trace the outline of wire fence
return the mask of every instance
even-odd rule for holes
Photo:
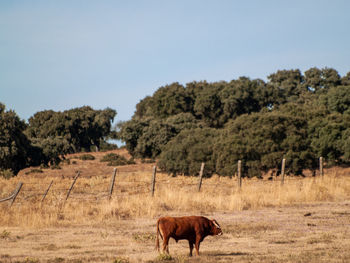
[[[185,181],[181,178],[174,177],[170,179],[156,179],[156,166],[153,167],[153,172],[150,180],[134,177],[130,177],[125,176],[126,172],[118,173],[118,180],[116,181],[117,171],[116,167],[111,178],[105,177],[100,183],[93,180],[86,181],[79,181],[80,174],[79,170],[73,180],[69,179],[66,185],[62,187],[62,182],[58,183],[52,180],[49,183],[48,181],[19,183],[9,196],[0,199],[0,203],[8,201],[10,207],[14,204],[17,199],[18,204],[28,201],[44,203],[47,196],[56,202],[62,202],[73,201],[80,202],[84,201],[93,202],[99,202],[109,200],[113,198],[120,198],[132,195],[144,195],[148,193],[153,197],[156,190],[161,191],[174,185],[181,185],[182,190],[190,192],[200,192],[203,186],[214,191],[218,186],[223,184],[220,180],[216,182],[212,182],[208,180],[203,181],[203,172],[205,164],[202,163],[197,182],[193,182]],[[279,181],[282,187],[287,182],[300,180],[303,178],[290,177],[286,178],[284,174],[285,166],[285,160],[283,158],[280,177],[273,176],[268,180],[257,180],[253,183],[274,184]],[[237,173],[232,182],[236,185],[236,189],[239,191],[243,188],[241,170],[242,161],[238,161],[238,166]],[[320,175],[323,176],[323,159],[321,156],[320,161]],[[226,185],[227,189],[232,189],[234,185]],[[116,182],[118,187],[118,192],[114,191]]]

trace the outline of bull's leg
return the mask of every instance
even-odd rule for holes
[[[191,257],[192,256],[193,246],[193,242],[191,241],[189,241],[189,245],[190,251],[189,256]]]
[[[197,237],[196,239],[195,246],[197,256],[199,256],[199,252],[200,242],[200,238]]]
[[[167,236],[165,236],[163,240],[163,252],[167,252],[165,253],[169,254],[169,249],[168,245],[169,241],[169,237]]]

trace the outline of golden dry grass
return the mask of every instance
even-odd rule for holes
[[[310,177],[304,178],[288,177],[283,186],[277,181],[250,179],[243,180],[243,187],[239,191],[235,178],[227,178],[216,176],[203,180],[201,192],[197,192],[197,178],[180,176],[176,177],[171,177],[163,173],[157,173],[155,197],[150,196],[150,186],[153,164],[141,164],[119,167],[112,199],[110,202],[107,198],[113,167],[109,167],[98,161],[106,153],[93,153],[97,158],[93,161],[83,161],[74,159],[77,163],[73,165],[64,165],[62,170],[46,170],[42,173],[25,175],[24,171],[18,176],[9,180],[0,179],[0,190],[1,196],[9,195],[19,181],[24,182],[23,188],[11,209],[7,208],[9,202],[0,203],[0,226],[11,226],[36,227],[106,222],[112,219],[143,218],[154,218],[164,214],[171,215],[202,214],[217,212],[239,211],[269,207],[276,207],[316,202],[349,200],[350,194],[350,178],[346,171],[338,168],[327,170],[325,177]],[[68,189],[72,182],[72,178],[77,170],[81,171],[82,176],[78,179],[68,200],[65,201]],[[54,183],[43,203],[41,199],[52,179]]]
[[[60,170],[43,169],[43,173],[26,173],[33,168],[24,169],[17,177],[8,180],[0,179],[0,198],[9,195],[20,181],[24,183],[23,187],[13,206],[9,208],[9,201],[0,203],[0,262],[161,262],[167,259],[171,262],[344,262],[350,262],[350,212],[350,169],[342,168],[325,169],[325,177],[308,178],[287,177],[283,186],[277,181],[250,179],[244,179],[242,190],[238,189],[236,179],[216,176],[203,179],[201,192],[197,192],[198,178],[180,176],[172,177],[158,171],[157,175],[155,196],[151,198],[150,189],[153,164],[136,162],[138,164],[119,167],[112,199],[108,200],[108,192],[113,169],[98,160],[107,153],[93,153],[97,160],[89,161],[71,159],[71,165],[64,164]],[[180,241],[178,245],[171,241],[170,247],[172,258],[161,258],[154,250],[155,221],[159,216],[170,215],[178,216],[192,214],[203,215],[216,218],[223,227],[224,237],[210,237],[203,242],[201,257],[187,258],[188,242]],[[65,201],[68,190],[77,171],[81,171],[81,175],[78,179],[69,199]],[[54,182],[45,200],[41,202],[42,196],[52,179]],[[117,153],[127,156],[127,152],[118,150]]]
[[[212,214],[208,217],[214,217],[219,221],[223,229],[224,235],[219,237],[207,237],[201,245],[201,256],[191,258],[187,256],[189,251],[187,241],[180,241],[176,243],[170,240],[170,248],[171,258],[159,256],[154,249],[155,229],[155,219],[133,219],[119,220],[115,218],[99,224],[85,224],[38,228],[0,226],[0,262],[94,262],[190,262],[261,262],[265,263],[276,262],[313,262],[350,262],[350,231],[349,227],[350,217],[349,209],[350,202],[332,203],[326,202],[317,204],[301,205],[275,209],[271,208]]]

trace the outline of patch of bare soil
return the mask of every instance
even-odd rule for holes
[[[131,156],[125,148],[118,149],[104,152],[96,152],[80,153],[70,154],[65,157],[69,164],[64,161],[59,165],[59,169],[40,169],[40,167],[29,167],[20,171],[17,177],[25,179],[29,177],[44,178],[50,177],[55,178],[73,178],[79,170],[81,177],[89,178],[101,176],[108,178],[112,175],[114,168],[117,168],[119,172],[134,172],[151,171],[154,164],[150,163],[142,163],[140,159],[135,160],[136,163],[132,165],[116,166],[108,166],[107,162],[101,162],[101,159],[106,155],[112,153],[120,155],[129,160]],[[92,160],[82,160],[78,158],[85,154],[91,155],[96,159]],[[35,170],[41,170],[40,172],[36,172]]]
[[[201,244],[200,257],[187,257],[189,250],[187,241],[170,242],[170,251],[171,257],[159,256],[158,252],[154,250],[155,244],[155,225],[156,219],[110,220],[102,224],[94,225],[68,225],[64,227],[29,229],[14,227],[0,227],[0,262],[159,262],[163,261],[168,262],[350,262],[350,201],[338,203],[317,203],[278,208],[237,212],[230,212],[205,215],[210,218],[215,218],[222,225],[224,236],[207,237]]]

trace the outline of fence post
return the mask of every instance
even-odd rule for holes
[[[285,184],[284,183],[285,175],[285,158],[282,159],[281,175],[281,185]]]
[[[117,168],[114,168],[114,170],[111,180],[109,190],[109,201],[112,197],[113,191],[114,189],[115,179],[117,171]]]
[[[238,160],[238,166],[237,170],[238,180],[238,188],[241,189],[242,185],[241,169],[241,160]]]
[[[204,168],[205,163],[203,162],[202,161],[201,165],[199,177],[198,186],[198,192],[200,191],[202,183],[202,180]]]
[[[153,169],[152,179],[151,184],[151,195],[153,198],[155,189],[156,175],[156,168],[158,167],[154,166]]]
[[[68,191],[65,201],[66,200],[69,198],[70,193],[73,188],[74,185],[80,174],[80,171],[78,171],[76,176],[75,176],[72,184]]]
[[[22,184],[21,182],[19,183],[18,184],[16,188],[12,193],[10,196],[0,199],[0,203],[1,202],[7,201],[13,199],[18,190],[19,187],[20,189],[20,184]]]
[[[52,180],[44,194],[42,199],[41,202],[43,202],[47,194],[53,183],[53,180]]]
[[[23,185],[22,181],[21,183],[20,181],[13,195],[12,200],[10,204],[10,208],[11,207],[20,191]]]
[[[323,169],[323,157],[320,157],[319,160],[319,168],[321,177],[323,177],[324,174]]]

